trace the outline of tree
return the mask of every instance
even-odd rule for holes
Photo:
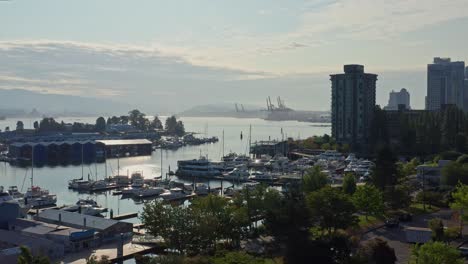
[[[310,169],[309,168],[303,178],[303,192],[308,193],[319,190],[328,184],[328,179],[325,173],[321,173],[321,167],[316,165]]]
[[[448,245],[441,242],[430,242],[423,245],[414,247],[411,255],[410,264],[463,264],[464,260],[461,256],[460,252],[454,248]]]
[[[351,200],[347,195],[338,190],[328,186],[311,193],[307,197],[307,204],[310,214],[312,222],[318,225],[322,230],[327,232],[327,234],[332,235],[339,229],[345,229],[356,224],[357,222],[357,218],[354,214],[356,213],[356,209]]]
[[[416,196],[416,201],[423,203],[423,202],[428,204],[430,209],[433,206],[437,206],[442,204],[443,199],[443,195],[441,193],[434,191],[422,191],[424,192],[419,192]]]
[[[356,191],[353,195],[352,200],[357,209],[365,214],[367,220],[369,215],[378,216],[382,214],[384,209],[383,196],[382,192],[374,186],[368,185],[359,186]]]
[[[108,256],[104,255],[99,259],[94,255],[92,255],[88,258],[86,258],[86,264],[111,264],[111,263]]]
[[[96,121],[95,128],[96,131],[102,132],[106,130],[106,120],[102,117],[98,117]]]
[[[18,257],[17,262],[19,264],[49,264],[51,263],[49,259],[47,257],[43,256],[33,256],[31,252],[28,247],[22,246],[20,248],[21,253]]]
[[[354,193],[356,190],[356,181],[355,176],[351,173],[346,173],[343,180],[343,192],[350,195],[354,194]]]
[[[409,207],[410,204],[412,199],[411,194],[411,193],[408,186],[406,185],[400,184],[398,185],[386,187],[384,193],[384,197],[385,205],[390,208],[393,209],[403,209]]]
[[[150,128],[152,129],[156,129],[158,130],[163,129],[163,127],[162,123],[157,115],[156,114],[150,124]]]
[[[444,226],[442,220],[438,218],[434,218],[429,221],[428,226],[432,231],[432,237],[433,241],[443,241],[444,239]]]
[[[360,248],[358,254],[360,258],[362,258],[364,263],[387,264],[393,264],[398,260],[395,254],[395,250],[389,246],[387,242],[379,238],[375,238],[375,239],[368,241],[364,246]]]
[[[454,192],[452,193],[453,203],[449,206],[453,209],[459,210],[465,214],[461,215],[461,219],[466,219],[467,217],[466,213],[468,210],[468,185],[466,185],[459,183],[456,188]]]
[[[442,168],[442,174],[441,183],[445,185],[454,186],[458,183],[460,182],[464,184],[468,184],[468,164],[464,164],[452,161],[448,164]]]
[[[16,131],[23,131],[24,129],[24,125],[22,121],[17,121],[16,126]]]

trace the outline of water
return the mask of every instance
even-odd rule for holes
[[[247,154],[248,150],[249,126],[252,125],[252,142],[263,140],[282,138],[281,130],[283,130],[285,137],[304,138],[315,135],[330,134],[330,127],[317,127],[310,123],[304,123],[293,121],[286,121],[280,122],[255,119],[188,117],[182,117],[186,130],[200,133],[206,136],[217,136],[221,140],[217,143],[198,146],[183,147],[177,150],[163,150],[163,163],[162,174],[165,175],[169,166],[175,172],[178,160],[198,158],[201,154],[213,160],[219,160],[222,156],[222,135],[224,129],[225,153],[233,152]],[[73,204],[80,198],[93,197],[101,205],[114,210],[114,214],[137,212],[142,210],[142,203],[137,204],[133,199],[122,199],[118,196],[112,196],[110,191],[104,194],[79,194],[68,189],[68,180],[81,177],[82,167],[70,165],[63,166],[34,168],[34,184],[47,189],[58,197],[58,205]],[[120,174],[142,171],[145,178],[153,178],[161,175],[161,153],[158,149],[151,156],[120,158]],[[31,169],[11,166],[6,163],[0,163],[0,185],[6,186],[17,185],[24,192],[30,185]],[[89,173],[92,178],[104,179],[106,170],[105,163],[86,165],[83,167],[85,178]],[[95,123],[96,117],[75,118],[58,118],[57,121],[72,122],[82,122]],[[107,164],[108,175],[117,174],[117,159],[108,159]],[[0,128],[7,126],[14,129],[18,120],[0,120]],[[22,119],[26,128],[30,128],[36,119]],[[221,184],[216,181],[210,181],[210,186],[217,187]],[[137,222],[139,219],[131,219],[130,222]],[[239,138],[242,132],[243,139]]]

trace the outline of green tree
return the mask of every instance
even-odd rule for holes
[[[150,126],[151,129],[155,129],[160,130],[158,129],[163,129],[163,127],[162,123],[159,118],[158,116],[154,116],[153,120],[151,121]]]
[[[461,210],[459,211],[464,213],[462,214],[461,215],[460,213],[462,221],[467,219],[468,206],[468,185],[466,185],[459,183],[461,184],[458,184],[454,192],[452,193],[453,203],[449,204],[452,209]]]
[[[106,129],[106,120],[102,117],[98,117],[96,120],[95,126],[95,130],[101,132],[105,131]]]
[[[94,255],[92,255],[88,258],[86,258],[86,264],[111,264],[111,263],[108,256],[104,255],[99,259]]]
[[[358,252],[359,257],[363,260],[363,263],[388,264],[392,264],[396,263],[397,259],[395,254],[395,250],[389,246],[387,242],[379,238],[374,239],[369,241],[360,248]]]
[[[22,246],[20,248],[21,253],[18,257],[17,262],[19,264],[49,264],[51,263],[49,259],[47,257],[43,256],[33,256],[31,252],[28,247]]]
[[[448,164],[442,168],[442,174],[441,183],[444,185],[454,186],[458,183],[460,182],[464,184],[468,184],[468,164],[464,164],[452,161]]]
[[[359,186],[356,191],[352,196],[352,200],[357,209],[361,212],[363,212],[367,220],[369,215],[376,216],[380,216],[383,212],[384,209],[383,196],[382,192],[375,187],[371,185],[365,185],[363,186]]]
[[[356,181],[355,176],[351,173],[346,173],[343,180],[343,192],[350,195],[354,194],[354,193],[356,190]]]
[[[426,191],[422,192],[419,192],[416,196],[416,201],[418,201],[420,203],[426,202],[429,206],[429,208],[432,208],[432,206],[436,206],[441,205],[443,200],[443,196],[441,193],[434,191]]]
[[[461,256],[460,252],[454,248],[448,245],[441,242],[432,242],[419,246],[415,246],[412,251],[410,262],[410,264],[463,264],[464,260]]]
[[[308,169],[303,178],[303,190],[305,193],[309,193],[318,190],[322,188],[328,184],[328,179],[326,174],[321,172],[321,167],[316,165],[310,169]]]
[[[443,241],[444,239],[444,226],[442,220],[438,218],[434,218],[429,221],[428,226],[432,231],[432,235],[433,241]]]
[[[408,186],[403,184],[399,184],[394,186],[389,186],[385,188],[384,195],[384,199],[386,207],[388,207],[392,209],[403,209],[408,208],[412,200],[411,193],[411,192]]]
[[[356,224],[357,222],[357,218],[354,214],[356,213],[356,209],[348,195],[344,194],[339,190],[327,186],[317,191],[310,193],[307,197],[307,206],[308,206],[312,222],[316,224],[324,231],[325,231],[330,235],[335,233],[339,229],[345,229]]]

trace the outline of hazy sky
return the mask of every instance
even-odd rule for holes
[[[468,60],[468,0],[392,0],[245,0],[225,1],[203,0],[174,0],[170,1],[150,0],[127,1],[119,0],[13,0],[0,2],[0,89],[19,88],[47,93],[71,94],[92,97],[108,97],[117,101],[131,101],[153,111],[179,111],[194,105],[210,103],[228,103],[263,104],[267,95],[283,97],[292,108],[327,110],[330,106],[330,93],[329,74],[341,72],[343,64],[354,63],[364,64],[367,72],[379,74],[377,100],[378,104],[386,104],[389,90],[405,87],[411,91],[413,108],[423,108],[426,89],[426,66],[434,56],[446,56],[456,60]]]

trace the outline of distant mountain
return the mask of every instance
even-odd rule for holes
[[[0,90],[0,104],[3,109],[15,109],[22,110],[28,113],[33,109],[37,109],[40,113],[80,113],[92,115],[120,113],[126,113],[131,107],[127,104],[108,100],[68,95],[50,94],[46,94],[18,89],[12,89],[10,90]]]

